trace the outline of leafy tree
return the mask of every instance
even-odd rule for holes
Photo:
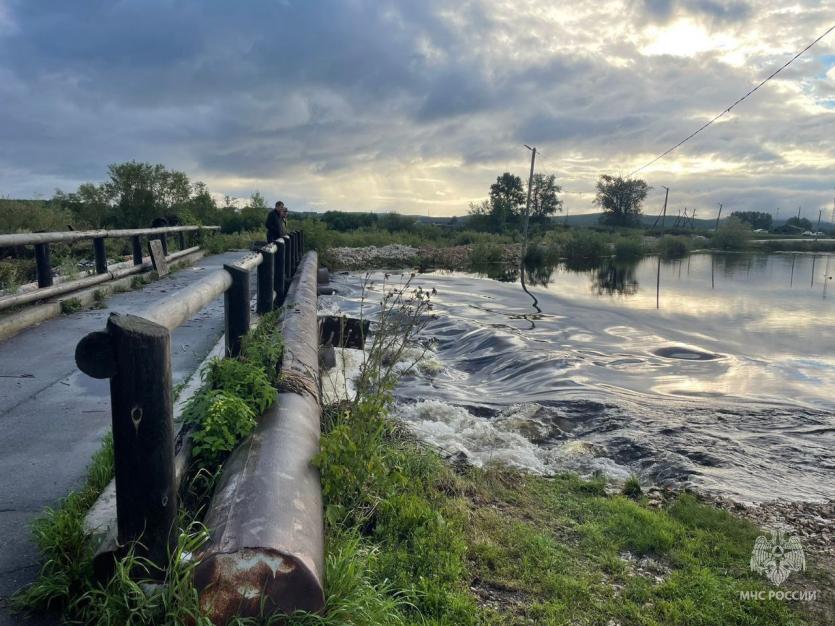
[[[771,214],[765,212],[751,211],[736,211],[731,214],[731,217],[735,217],[751,226],[754,229],[759,229],[770,230],[772,225],[772,218]]]
[[[605,174],[600,176],[597,185],[597,192],[595,204],[603,208],[604,214],[602,218],[602,222],[614,225],[630,226],[640,223],[641,206],[650,188],[645,181],[638,179],[625,179],[621,176],[615,177]]]
[[[199,222],[203,224],[216,224],[220,217],[217,205],[204,182],[197,182],[192,187],[192,194],[187,203],[189,215],[193,216],[194,220],[189,220],[190,223]]]
[[[525,191],[521,178],[505,171],[490,188],[489,200],[492,214],[497,224],[503,227],[507,223],[520,214],[526,199]]]
[[[266,209],[267,207],[266,201],[259,191],[255,191],[251,196],[247,207],[261,209]]]
[[[67,209],[72,213],[74,225],[84,228],[102,228],[112,219],[111,196],[105,185],[96,185],[92,183],[85,183],[80,185],[77,191],[69,194],[57,190],[52,201]]]
[[[534,174],[531,196],[531,219],[542,221],[546,218],[562,210],[562,201],[558,199],[558,193],[561,192],[561,187],[555,183],[556,177],[554,174],[547,175],[543,174]]]
[[[110,180],[103,185],[109,196],[114,199],[116,211],[113,219],[118,227],[138,227],[149,226],[156,217],[168,217],[178,215],[186,209],[191,192],[191,186],[186,174],[178,171],[170,171],[160,164],[130,162],[110,165],[108,169]]]

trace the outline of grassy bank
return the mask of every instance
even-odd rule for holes
[[[330,575],[343,582],[350,571],[351,584],[340,589],[329,588],[329,602],[333,607],[360,604],[342,623],[411,624],[639,624],[680,625],[824,623],[781,601],[740,601],[739,592],[769,588],[769,582],[749,572],[752,545],[759,532],[755,527],[686,493],[658,502],[632,487],[631,496],[608,493],[604,479],[583,480],[575,476],[537,477],[504,468],[454,468],[417,443],[395,423],[387,419],[378,402],[358,402],[350,408],[332,409],[323,440],[320,461],[326,500]]]

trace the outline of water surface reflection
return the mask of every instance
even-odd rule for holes
[[[824,292],[833,264],[825,255],[694,255],[681,260],[644,259],[631,265],[608,260],[597,264],[526,267],[524,292],[518,282],[502,282],[474,274],[438,271],[415,278],[424,288],[435,288],[434,317],[427,330],[434,365],[406,378],[398,389],[399,415],[426,439],[451,452],[458,450],[476,462],[498,460],[545,472],[567,468],[585,472],[598,470],[621,477],[635,471],[654,480],[686,483],[747,499],[835,497],[835,341],[832,301]],[[338,295],[330,302],[350,314],[358,313],[361,277],[348,274],[337,279]],[[519,281],[518,269],[490,270],[505,281]],[[374,289],[383,290],[380,277]]]

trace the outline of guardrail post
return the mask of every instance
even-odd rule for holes
[[[284,266],[285,278],[285,292],[289,285],[292,275],[292,270],[291,239],[289,234],[283,237],[285,243],[284,247],[285,255],[285,262]]]
[[[294,276],[298,267],[298,252],[297,247],[298,243],[297,240],[296,231],[294,231],[290,234],[291,240],[291,254],[292,272]]]
[[[164,256],[168,256],[169,253],[168,248],[167,237],[165,233],[161,233],[159,237],[163,250]]]
[[[297,264],[300,264],[303,255],[302,244],[302,236],[301,231],[296,231],[296,238],[297,242],[296,246],[297,260]]]
[[[248,332],[250,324],[250,296],[249,271],[233,265],[224,265],[224,269],[232,276],[232,286],[224,292],[225,318],[226,357],[236,357],[240,354],[241,346],[241,338]]]
[[[141,236],[136,235],[131,237],[132,252],[133,260],[133,265],[142,265],[143,261],[143,255],[141,241]]]
[[[102,237],[93,238],[95,262],[96,274],[103,274],[107,272],[107,261],[105,243]]]
[[[179,231],[178,234],[178,238],[179,250],[184,250],[186,247],[185,234],[183,231]]]
[[[275,306],[277,307],[283,304],[285,293],[285,272],[286,244],[284,238],[279,238],[275,243],[277,247],[274,257],[274,274],[273,274],[275,294]]]
[[[257,300],[256,311],[260,316],[272,311],[274,302],[274,293],[273,289],[274,285],[275,253],[271,247],[267,246],[261,250],[263,259],[257,270]]]
[[[35,244],[35,254],[37,283],[39,288],[48,287],[53,285],[53,275],[50,260],[50,255],[49,244],[45,243]]]
[[[304,235],[304,231],[300,229],[299,234],[299,238],[300,260],[302,256],[303,257],[305,249]]]
[[[76,348],[76,362],[82,371],[96,378],[110,378],[111,403],[117,514],[118,544],[126,547],[134,540],[137,553],[153,562],[160,569],[150,572],[151,577],[163,579],[177,513],[177,498],[175,483],[170,333],[165,327],[138,316],[113,314],[109,317],[106,331],[88,334]]]

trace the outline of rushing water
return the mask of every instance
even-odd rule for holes
[[[535,268],[526,275],[526,292],[513,272],[496,272],[501,280],[474,274],[440,271],[416,275],[412,284],[435,290],[433,317],[424,334],[432,350],[426,361],[397,387],[397,414],[424,439],[451,454],[465,455],[472,463],[505,462],[545,474],[567,469],[587,473],[600,471],[619,479],[635,473],[647,481],[693,486],[752,502],[777,498],[814,500],[835,498],[835,296],[835,257],[824,255],[693,255],[678,261],[661,261],[653,256],[630,266],[607,261],[589,268]],[[338,295],[323,299],[323,307],[358,315],[364,276],[343,273],[332,280]],[[387,288],[398,286],[409,276],[372,274],[371,300]]]

